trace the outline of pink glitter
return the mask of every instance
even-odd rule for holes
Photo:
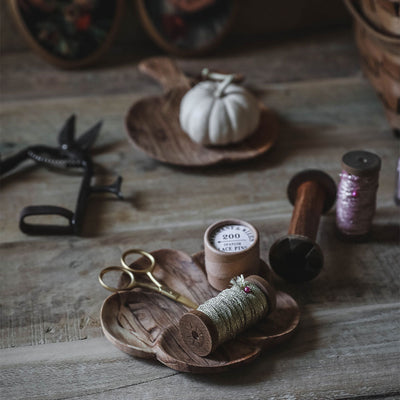
[[[337,193],[336,222],[338,229],[343,233],[350,236],[355,236],[364,235],[369,232],[372,223],[372,219],[376,208],[376,193],[378,186],[378,180],[379,172],[370,176],[361,177],[342,171]]]

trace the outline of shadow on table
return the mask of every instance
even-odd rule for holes
[[[384,224],[373,224],[369,237],[369,241],[375,243],[399,244],[400,244],[400,224],[390,223],[386,223]]]
[[[276,116],[279,122],[279,129],[278,138],[274,146],[265,153],[256,157],[231,163],[227,163],[198,167],[187,167],[177,166],[160,163],[172,169],[181,171],[186,174],[195,175],[208,176],[235,175],[235,173],[245,171],[260,171],[273,169],[285,165],[289,159],[295,156],[299,156],[303,150],[307,151],[311,143],[314,148],[322,147],[324,138],[321,132],[333,128],[329,125],[315,124],[301,125],[303,126],[293,124],[278,114],[275,110],[271,110]]]
[[[306,309],[301,311],[302,313],[299,325],[293,336],[286,341],[273,347],[267,349],[262,352],[259,358],[250,363],[221,373],[211,374],[188,374],[188,378],[196,381],[218,386],[243,386],[268,381],[278,368],[282,374],[287,367],[287,365],[292,363],[294,359],[299,359],[305,354],[314,350],[318,345],[318,330],[317,323],[311,313]]]

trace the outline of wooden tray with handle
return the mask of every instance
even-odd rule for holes
[[[232,340],[220,346],[217,350],[207,357],[197,356],[186,347],[179,333],[178,322],[182,315],[190,309],[150,290],[140,288],[126,292],[115,293],[105,300],[101,310],[101,323],[103,331],[108,340],[121,350],[133,356],[156,359],[167,366],[178,371],[200,373],[219,372],[249,362],[260,355],[261,351],[284,341],[292,334],[299,322],[299,308],[294,299],[284,292],[278,291],[276,310],[266,318]],[[204,303],[208,299],[215,296],[219,293],[209,285],[204,270],[204,252],[198,253],[191,257],[183,252],[169,249],[163,249],[151,253],[156,261],[154,276],[165,284],[198,304]],[[267,265],[263,263],[263,276],[267,277]],[[134,263],[139,265],[145,260],[139,259]],[[126,285],[122,278],[120,285]]]
[[[193,167],[199,167],[222,163],[235,162],[253,158],[267,152],[276,142],[278,135],[278,123],[276,115],[260,102],[261,116],[259,126],[253,134],[240,143],[221,147],[207,147],[193,142],[181,128],[179,121],[180,102],[185,93],[192,87],[193,82],[180,70],[172,59],[165,57],[157,57],[145,60],[139,64],[139,70],[157,80],[165,90],[162,95],[142,99],[132,105],[127,114],[125,123],[128,136],[134,146],[143,151],[151,157],[163,162],[175,165]]]

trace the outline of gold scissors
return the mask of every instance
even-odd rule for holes
[[[121,292],[128,291],[136,287],[146,288],[157,292],[175,301],[179,302],[188,307],[195,309],[197,309],[198,305],[182,295],[157,281],[152,272],[153,272],[156,263],[154,257],[148,252],[138,249],[131,249],[124,252],[121,257],[121,262],[122,266],[112,266],[104,268],[100,273],[98,277],[100,284],[106,289],[113,292]],[[103,279],[104,275],[111,271],[119,271],[128,275],[130,279],[130,283],[126,286],[122,288],[118,288],[112,287],[106,284]],[[139,254],[150,260],[150,266],[143,268],[132,268],[127,264],[126,259],[130,254]],[[135,274],[146,275],[150,279],[151,283],[147,283],[135,280]]]

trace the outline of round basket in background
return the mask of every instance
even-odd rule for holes
[[[400,1],[388,0],[344,0],[346,5],[355,19],[355,35],[356,41],[360,54],[362,67],[363,71],[377,92],[383,103],[388,121],[396,135],[400,137]]]

